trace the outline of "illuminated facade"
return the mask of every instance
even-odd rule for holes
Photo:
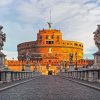
[[[26,61],[21,62],[23,61],[13,60],[5,60],[5,64],[8,68],[9,70],[14,71],[19,71],[17,72],[22,71],[23,67],[26,72]],[[34,67],[33,61],[32,63],[30,60],[30,71],[34,71],[35,68]]]
[[[25,61],[21,62],[23,61],[13,60],[7,60],[6,59],[5,64],[8,68],[9,70],[14,71],[19,71],[17,72],[22,71],[22,68],[23,66],[25,71],[26,69],[26,62]],[[87,59],[82,59],[77,61],[77,66],[78,68],[82,67],[85,68],[89,66],[92,66],[94,62],[93,60],[87,60],[89,59],[85,60]],[[47,75],[48,73],[46,66],[38,66],[37,69],[39,72],[43,72],[41,73]],[[50,70],[54,72],[56,74],[58,71],[60,69],[54,66],[51,66],[51,68],[50,66],[48,70]],[[34,71],[35,69],[34,62],[32,61],[30,61],[30,71]],[[76,66],[76,63],[75,64]],[[68,65],[67,66],[68,68]]]
[[[52,71],[52,74],[55,75],[61,70],[64,68],[64,69],[68,69],[69,67],[69,55],[72,54],[73,54],[73,62],[75,66],[73,67],[78,68],[85,67],[85,68],[89,66],[93,65],[94,61],[93,60],[83,59],[83,43],[75,41],[63,40],[62,38],[62,34],[60,30],[52,29],[51,28],[50,23],[48,23],[49,25],[49,29],[47,29],[39,30],[38,34],[37,35],[37,39],[36,41],[24,42],[20,44],[17,45],[18,55],[18,60],[7,60],[5,61],[5,65],[7,66],[9,70],[16,71],[23,71],[24,68],[24,71],[28,71],[26,70],[27,62],[27,55],[29,55],[29,61],[30,71],[38,71],[45,75],[49,75],[47,74]]]
[[[36,41],[26,42],[22,43],[17,45],[18,55],[18,60],[21,61],[27,59],[25,58],[27,53],[28,52],[30,56],[30,60],[35,61],[35,60],[40,64],[38,65],[44,66],[49,65],[47,64],[54,66],[56,66],[60,64],[64,61],[66,61],[66,63],[69,63],[69,54],[72,53],[73,55],[73,60],[75,63],[76,59],[76,55],[75,55],[77,52],[77,60],[83,59],[83,43],[75,41],[63,40],[62,38],[62,34],[60,30],[52,29],[51,28],[47,29],[39,30],[39,33],[37,35],[37,39]]]

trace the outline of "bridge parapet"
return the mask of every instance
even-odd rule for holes
[[[28,79],[33,77],[37,74],[36,73],[27,71],[26,73],[26,71],[24,72],[25,71],[20,72],[6,71],[0,71],[0,82],[2,83],[6,82],[10,82],[19,80]]]
[[[80,70],[68,71],[62,74],[62,75],[67,77],[68,78],[78,79],[81,80],[85,80],[93,82],[99,82],[100,84],[100,69],[83,69],[85,70]]]

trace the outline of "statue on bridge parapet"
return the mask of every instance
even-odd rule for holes
[[[97,47],[100,53],[100,25],[98,25],[98,27],[96,31],[92,33],[95,35],[94,36],[94,40]]]
[[[26,57],[26,71],[30,71],[30,57],[29,52],[27,52]]]
[[[98,27],[96,31],[94,33],[93,31],[95,44],[97,46],[98,50],[95,54],[94,52],[94,64],[93,68],[98,69],[100,69],[100,25],[98,25]]]
[[[4,27],[0,25],[0,50],[3,50],[4,43],[6,40],[6,34],[4,32],[4,35],[2,31],[1,31],[3,28]]]
[[[3,50],[4,43],[6,40],[6,34],[4,32],[4,35],[2,31],[3,27],[3,26],[0,25],[0,69],[1,71],[3,69],[5,60],[5,56],[1,51],[2,50]]]
[[[69,57],[70,64],[73,64],[73,54],[71,53],[70,52]]]
[[[71,71],[75,70],[74,69],[73,57],[73,53],[70,53],[69,56],[69,62],[70,60],[69,69]]]

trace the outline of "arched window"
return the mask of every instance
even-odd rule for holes
[[[79,44],[75,43],[73,44],[76,46]]]

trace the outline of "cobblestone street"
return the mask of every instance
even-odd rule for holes
[[[57,76],[43,76],[43,77],[35,79],[31,81],[24,84],[22,84],[18,86],[8,89],[4,91],[0,92],[0,100],[99,100],[100,96],[100,91],[97,91],[93,89],[83,86],[78,84],[61,78]]]

